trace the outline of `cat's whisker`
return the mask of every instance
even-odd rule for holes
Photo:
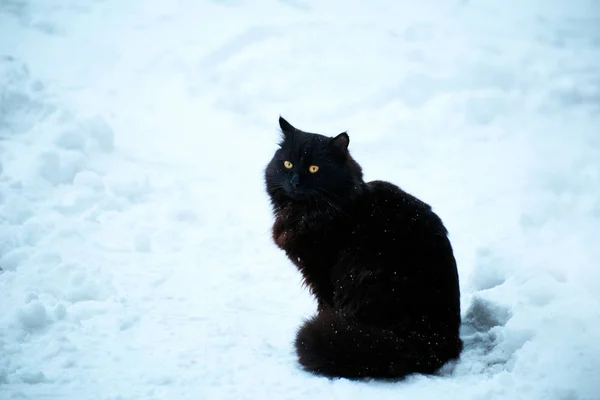
[[[326,189],[322,188],[318,188],[317,190],[325,195],[326,195],[331,199],[333,200],[334,199],[340,202],[341,203],[346,203],[347,201],[347,199],[346,199],[341,196]]]
[[[322,193],[315,189],[314,189],[310,191],[310,192],[327,203],[330,206],[337,211],[345,215],[345,216],[352,217],[352,216],[345,212],[342,208],[337,205],[336,205],[334,201],[328,197],[327,197],[325,193]]]

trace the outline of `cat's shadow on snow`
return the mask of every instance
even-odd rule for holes
[[[442,367],[435,375],[442,377],[453,376],[457,370],[457,367],[465,365],[466,369],[470,371],[469,364],[480,363],[487,368],[493,365],[505,364],[508,359],[511,355],[506,353],[504,357],[497,357],[492,354],[498,345],[498,328],[504,327],[510,319],[512,315],[509,309],[477,296],[474,296],[462,319],[460,334],[464,344],[463,352],[458,360],[449,363]],[[464,372],[464,367],[460,369]]]

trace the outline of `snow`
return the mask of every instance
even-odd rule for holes
[[[0,2],[0,398],[5,399],[405,399],[523,399],[600,400],[600,247],[600,5],[593,1],[530,0],[511,6],[501,0],[436,2],[331,0],[128,1],[13,0]],[[275,148],[279,113],[300,128],[332,135],[348,129],[354,156],[362,164],[367,179],[388,179],[431,204],[447,224],[459,263],[466,349],[460,361],[433,377],[414,376],[401,383],[359,382],[318,378],[298,370],[292,347],[295,329],[316,307],[289,260],[270,242],[271,215],[261,173]]]

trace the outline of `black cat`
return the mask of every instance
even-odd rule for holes
[[[460,290],[456,264],[446,228],[430,206],[392,184],[384,181],[363,182],[361,168],[348,152],[349,138],[345,132],[332,138],[299,130],[280,117],[279,122],[284,136],[265,172],[266,187],[276,216],[272,231],[273,239],[302,273],[305,282],[318,301],[318,313],[302,325],[297,334],[295,345],[299,362],[305,370],[325,376],[355,378],[400,378],[412,373],[434,373],[448,361],[459,358],[463,345],[459,336],[460,316]]]

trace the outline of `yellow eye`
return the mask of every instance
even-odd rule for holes
[[[284,161],[284,164],[285,168],[290,169],[294,166],[293,165],[290,161],[285,160],[287,161]]]
[[[315,165],[311,165],[310,167],[309,165],[309,172],[314,174],[315,173],[319,170],[319,167]]]

